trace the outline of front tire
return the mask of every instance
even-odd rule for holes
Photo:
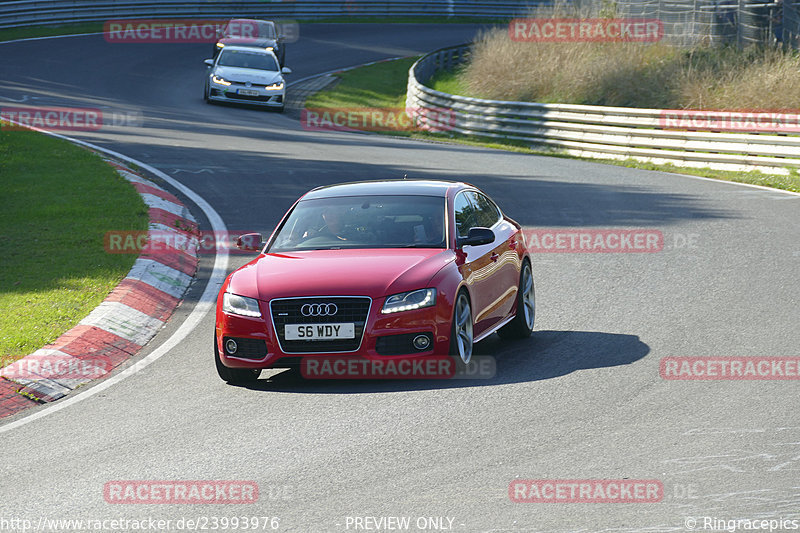
[[[471,306],[467,293],[463,290],[458,293],[455,304],[451,328],[450,343],[450,355],[458,356],[464,364],[468,364],[472,356],[474,339]]]
[[[529,262],[525,261],[521,270],[516,307],[516,315],[513,320],[500,329],[497,333],[503,338],[526,338],[531,336],[534,327],[535,317],[535,289],[531,266]]]
[[[223,380],[232,385],[242,385],[256,381],[260,375],[261,369],[243,369],[226,367],[221,361],[217,344],[216,336],[214,339],[214,350],[216,367],[219,377]]]

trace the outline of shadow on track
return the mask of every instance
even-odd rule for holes
[[[496,375],[489,379],[412,380],[320,380],[304,379],[298,369],[265,371],[257,382],[247,385],[248,389],[268,392],[281,392],[311,394],[352,394],[409,391],[471,387],[484,387],[549,379],[588,369],[619,366],[631,364],[645,357],[650,351],[650,347],[634,335],[579,331],[536,331],[530,339],[515,341],[504,341],[494,335],[475,346],[475,355],[496,357]],[[266,372],[277,372],[270,375]]]

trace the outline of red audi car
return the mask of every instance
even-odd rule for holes
[[[214,350],[219,377],[230,383],[243,383],[257,379],[262,369],[298,366],[302,357],[346,356],[385,360],[454,354],[467,364],[472,356],[473,344],[496,331],[502,336],[528,337],[534,328],[535,300],[531,262],[520,225],[506,216],[488,196],[470,184],[443,181],[399,180],[348,183],[317,188],[302,196],[286,214],[265,245],[259,233],[239,237],[239,247],[262,252],[257,258],[231,273],[221,288],[217,302]]]

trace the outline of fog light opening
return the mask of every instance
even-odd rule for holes
[[[225,348],[227,353],[231,355],[235,354],[237,352],[238,346],[234,339],[228,339],[225,343]]]
[[[423,351],[428,349],[431,343],[429,337],[425,335],[417,335],[413,340],[413,344],[416,349],[420,351]]]

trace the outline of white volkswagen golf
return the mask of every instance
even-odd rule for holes
[[[282,112],[284,108],[285,92],[285,81],[282,75],[292,73],[288,67],[281,68],[275,55],[270,51],[238,46],[225,46],[215,59],[207,59],[203,62],[209,67],[205,84],[204,97],[207,102],[220,102],[243,103],[274,108]]]

